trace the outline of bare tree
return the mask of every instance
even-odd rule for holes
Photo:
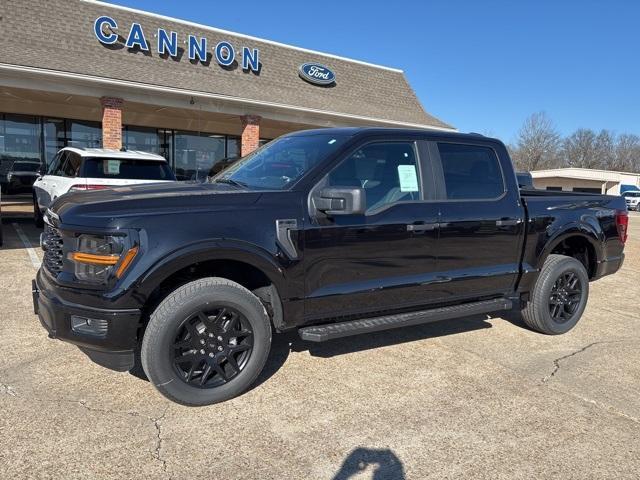
[[[514,155],[514,161],[519,169],[532,170],[554,167],[558,165],[561,142],[561,138],[553,123],[544,111],[533,114],[526,119],[518,134],[515,147],[513,151]]]
[[[640,137],[633,134],[621,134],[618,137],[615,147],[615,163],[611,166],[611,170],[635,172],[640,172]]]
[[[603,129],[597,136],[595,145],[596,149],[594,159],[593,157],[592,162],[588,168],[594,168],[611,169],[613,164],[615,163],[615,149],[616,137],[611,131]]]
[[[612,131],[604,129],[597,133],[590,129],[578,129],[563,140],[550,118],[543,112],[537,112],[527,118],[517,135],[515,144],[506,146],[515,164],[518,169],[534,170],[546,168],[573,167],[596,169],[606,169],[619,171],[640,172],[640,136],[633,134],[625,134],[617,135]]]
[[[593,160],[596,154],[596,149],[597,135],[591,129],[579,129],[564,140],[562,152],[563,156],[563,164],[568,167],[591,168],[594,163]]]

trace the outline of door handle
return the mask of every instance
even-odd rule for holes
[[[411,224],[406,225],[407,231],[417,233],[422,233],[428,231],[432,231],[438,228],[438,223],[433,223],[418,222]]]
[[[518,225],[523,221],[520,219],[501,219],[496,221],[496,225],[499,226],[514,226]]]

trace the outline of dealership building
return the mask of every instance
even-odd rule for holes
[[[450,131],[455,129],[425,111],[401,70],[335,56],[93,0],[4,0],[0,23],[0,158],[8,161],[18,158],[49,163],[57,150],[65,146],[124,148],[156,152],[166,157],[180,179],[195,179],[221,159],[247,154],[262,143],[288,132],[309,128],[362,125],[430,129]]]
[[[625,191],[632,190],[640,190],[640,173],[621,172],[606,170],[579,168],[560,168],[554,169],[531,171],[535,188],[550,190],[619,195]]]

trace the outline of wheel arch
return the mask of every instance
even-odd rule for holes
[[[590,279],[594,277],[597,269],[597,265],[602,259],[602,232],[589,223],[581,223],[575,222],[565,226],[563,229],[556,232],[550,237],[538,258],[537,268],[541,269],[549,255],[554,254],[561,254],[575,258],[581,262],[587,270]]]
[[[286,286],[284,272],[269,253],[253,245],[220,240],[183,247],[164,258],[148,269],[139,281],[138,289],[144,298],[144,313],[150,313],[165,296],[183,284],[193,280],[206,277],[217,276],[231,280],[254,292],[264,302],[273,304],[270,314],[277,329],[283,325],[282,310],[282,297]]]

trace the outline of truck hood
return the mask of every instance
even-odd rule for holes
[[[50,207],[51,212],[58,216],[60,223],[67,225],[76,225],[98,227],[125,227],[133,218],[138,219],[145,216],[176,215],[201,211],[216,211],[252,205],[260,198],[261,192],[237,188],[231,185],[188,182],[170,182],[116,187],[103,190],[70,192],[58,198]]]

